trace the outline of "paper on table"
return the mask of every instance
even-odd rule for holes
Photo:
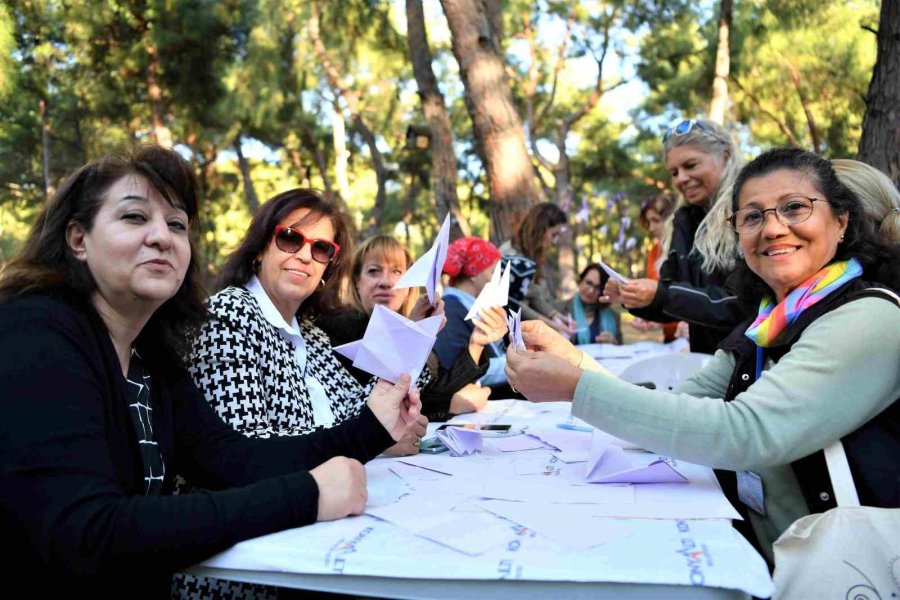
[[[483,446],[483,436],[480,430],[465,429],[460,427],[447,427],[445,430],[436,430],[436,435],[443,444],[448,447],[451,453],[455,456],[461,456],[474,453],[482,450]]]
[[[540,427],[532,427],[527,430],[528,434],[539,439],[548,445],[560,451],[567,452],[586,452],[590,449],[591,439],[591,435],[583,432],[565,429]]]
[[[521,309],[513,314],[507,317],[508,321],[509,333],[511,345],[520,351],[524,351],[526,348],[522,335],[521,322]]]
[[[633,504],[635,500],[634,486],[629,485],[591,486],[575,486],[559,481],[560,477],[546,477],[537,474],[536,476],[522,476],[514,479],[500,478],[489,478],[483,482],[482,490],[475,495],[485,498],[529,502],[542,502],[560,504]]]
[[[545,444],[538,439],[527,435],[515,435],[515,436],[496,438],[492,438],[486,443],[503,452],[513,452],[538,449],[545,448]]]
[[[644,464],[630,456],[620,447],[610,443],[606,436],[593,436],[585,479],[593,483],[679,483],[688,482],[687,478],[673,468],[665,459],[657,458],[648,464]]]
[[[448,213],[431,248],[414,263],[396,283],[392,289],[425,286],[429,301],[434,305],[436,298],[436,292],[446,259],[449,242],[450,214]]]
[[[425,365],[443,320],[443,315],[437,315],[414,322],[382,305],[376,304],[363,338],[334,348],[335,351],[351,359],[354,366],[366,372],[395,383],[402,374],[409,373],[414,384]]]
[[[611,278],[620,283],[629,283],[631,280],[623,276],[606,264],[601,260],[599,264],[601,267]]]
[[[508,294],[510,279],[510,267],[511,263],[507,263],[505,269],[502,269],[501,261],[497,261],[491,279],[482,289],[466,316],[464,320],[469,320],[478,315],[481,310],[495,306],[506,306],[508,303]]]

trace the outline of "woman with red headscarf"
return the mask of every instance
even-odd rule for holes
[[[481,311],[478,318],[466,322],[465,318],[483,288],[490,280],[496,265],[501,258],[499,250],[491,243],[476,237],[465,237],[456,240],[449,246],[443,272],[449,276],[450,281],[443,294],[446,324],[438,335],[433,351],[438,357],[442,368],[449,369],[463,352],[468,352],[477,363],[484,353],[489,359],[488,371],[480,380],[481,384],[492,388],[492,394],[496,397],[509,397],[513,396],[504,372],[505,361],[503,348],[499,344],[508,329],[504,307],[495,306]]]

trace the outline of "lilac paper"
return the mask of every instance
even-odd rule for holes
[[[644,464],[639,460],[632,459],[621,447],[612,444],[603,436],[594,434],[587,465],[586,481],[593,483],[683,483],[689,480],[677,471],[666,461],[662,459],[658,459],[648,464]]]
[[[483,438],[482,431],[450,426],[443,430],[436,431],[436,435],[454,456],[461,456],[481,451],[483,447]]]
[[[508,317],[508,324],[511,346],[515,347],[517,351],[525,351],[526,348],[522,334],[521,317],[521,310],[520,310]]]
[[[431,248],[415,262],[397,282],[392,289],[424,286],[431,304],[435,303],[437,296],[437,290],[447,254],[449,239],[450,215],[448,213]]]

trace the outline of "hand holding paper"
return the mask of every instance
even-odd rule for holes
[[[438,315],[414,322],[382,305],[376,304],[363,338],[334,348],[335,351],[349,358],[357,368],[391,382],[396,382],[402,374],[409,374],[414,383],[421,372],[430,353],[443,320],[443,315]]]
[[[479,294],[464,320],[469,320],[477,316],[481,310],[495,306],[506,306],[508,303],[508,294],[510,279],[510,263],[507,263],[506,268],[502,269],[501,261],[497,261],[491,279],[484,287]]]
[[[436,300],[436,294],[442,270],[446,259],[449,241],[450,216],[448,213],[431,248],[411,266],[407,272],[398,280],[393,289],[422,286],[426,287],[427,296],[433,305]]]
[[[508,317],[508,323],[510,339],[510,343],[517,351],[526,351],[526,346],[522,334],[521,309],[515,313]]]
[[[483,438],[482,431],[451,426],[443,430],[436,431],[436,435],[441,442],[447,447],[454,456],[461,456],[474,453],[482,450],[483,446]]]
[[[585,479],[592,483],[679,483],[688,482],[687,478],[677,471],[665,460],[658,458],[648,464],[631,456],[620,447],[611,443],[607,437],[594,433],[589,454]]]
[[[630,279],[623,276],[613,269],[608,265],[601,260],[599,263],[602,269],[614,280],[620,283],[629,283]]]

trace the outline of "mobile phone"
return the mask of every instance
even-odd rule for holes
[[[425,438],[420,441],[419,450],[422,453],[436,454],[448,451],[448,449],[437,437],[432,437],[430,438]]]
[[[513,428],[513,426],[508,424],[482,424],[480,425],[472,423],[447,423],[438,427],[438,431],[442,431],[449,427],[454,427],[472,430],[480,430],[485,437],[499,437],[521,433],[524,427],[519,427]]]

